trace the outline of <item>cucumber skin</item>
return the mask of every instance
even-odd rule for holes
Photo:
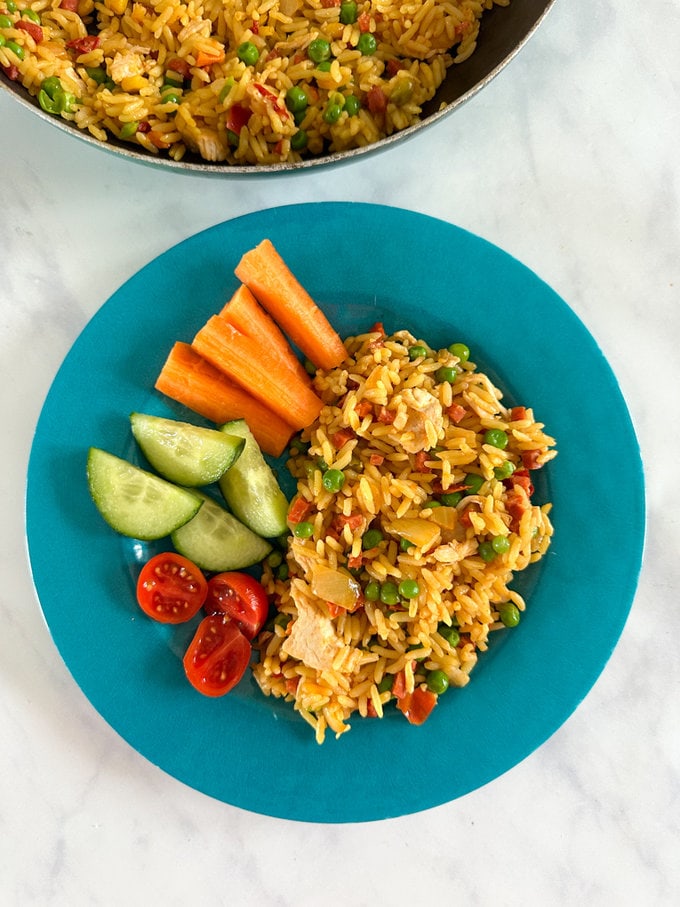
[[[137,443],[153,468],[168,481],[187,487],[202,487],[216,482],[226,470],[230,468],[240,455],[245,445],[245,439],[239,439],[241,443],[233,444],[230,454],[221,459],[219,468],[208,472],[201,473],[185,466],[183,470],[173,471],[177,461],[175,457],[164,452],[164,457],[157,457],[153,436],[162,432],[170,433],[175,432],[180,437],[185,430],[197,435],[230,437],[231,442],[237,441],[236,436],[230,436],[217,430],[194,425],[190,423],[136,412],[130,414],[131,429]],[[168,469],[168,459],[172,468],[169,473]]]
[[[258,445],[244,420],[233,420],[221,426],[220,431],[245,438],[245,447],[237,461],[222,477],[218,483],[229,509],[237,516],[239,520],[259,535],[266,538],[276,538],[288,532],[287,518],[289,503],[281,489],[271,468],[265,459]]]
[[[261,562],[272,550],[271,544],[255,533],[222,507],[211,497],[200,492],[203,503],[195,518],[178,528],[171,536],[171,541],[178,552],[190,560],[203,570],[216,573],[243,569]],[[227,538],[222,546],[215,542],[214,533],[204,527],[206,523],[212,523],[214,519],[220,519],[227,529]]]
[[[193,518],[201,508],[203,501],[195,492],[181,488],[127,461],[99,448],[91,447],[88,452],[86,472],[89,491],[95,506],[107,524],[120,534],[143,541],[151,541],[166,537]],[[186,508],[180,508],[181,511],[174,520],[167,520],[167,502],[160,505],[156,520],[150,524],[148,514],[145,522],[147,529],[141,523],[121,516],[121,507],[116,505],[115,474],[123,472],[139,472],[151,485],[171,494],[177,500],[186,500]],[[114,498],[112,507],[109,501]]]

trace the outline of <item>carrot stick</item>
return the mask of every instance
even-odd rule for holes
[[[179,403],[219,425],[231,420],[244,418],[262,450],[276,458],[283,453],[293,433],[293,428],[270,409],[246,392],[198,354],[188,343],[176,342],[172,349],[155,384],[157,390]]]
[[[347,353],[340,337],[330,324],[321,310],[297,280],[270,241],[266,238],[256,247],[243,255],[235,270],[236,275],[254,294],[256,298],[303,353],[318,367],[326,369],[336,367],[345,360]]]
[[[300,361],[298,360],[284,335],[269,314],[260,306],[252,293],[245,285],[241,284],[230,300],[223,308],[220,315],[241,332],[257,342],[260,347],[267,350],[277,357],[281,364],[306,384],[310,384],[310,378]]]
[[[217,315],[211,317],[194,338],[192,346],[198,353],[274,411],[297,430],[310,425],[318,415],[323,405],[320,399],[307,384],[295,377],[254,340],[239,331],[221,316]]]

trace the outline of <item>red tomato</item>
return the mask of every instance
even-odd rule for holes
[[[207,696],[216,697],[221,696],[233,689],[243,676],[248,666],[251,655],[251,645],[235,623],[224,614],[214,614],[206,617],[200,623],[183,659],[184,670],[189,681],[199,692]]]
[[[420,725],[427,719],[435,706],[437,701],[437,696],[430,691],[417,687],[411,694],[407,694],[397,702],[397,706],[411,724]]]
[[[269,607],[267,594],[261,583],[247,574],[235,572],[225,572],[212,577],[208,583],[208,590],[205,609],[208,614],[225,614],[235,622],[246,637],[251,641],[257,635],[267,618]]]
[[[137,585],[137,600],[142,610],[150,617],[162,623],[176,624],[189,620],[200,610],[206,599],[208,584],[200,569],[187,559],[173,552],[164,552],[153,557],[145,564],[140,573]]]

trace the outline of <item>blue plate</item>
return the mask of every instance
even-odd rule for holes
[[[215,226],[168,250],[124,284],[92,318],[65,359],[43,406],[30,457],[27,491],[27,533],[34,583],[53,639],[77,683],[101,715],[141,754],[180,781],[227,803],[270,816],[321,822],[367,821],[413,813],[457,798],[506,772],[539,746],[564,722],[593,685],[618,640],[634,596],[644,541],[644,487],[639,450],[627,409],[612,372],[590,334],[566,304],[531,271],[494,246],[450,224],[404,210],[357,203],[319,203],[266,210]],[[436,347],[463,340],[472,348],[474,360],[503,388],[507,404],[528,404],[558,442],[559,456],[537,475],[537,496],[554,503],[555,538],[547,557],[517,578],[516,587],[528,597],[528,609],[517,629],[496,633],[490,651],[482,656],[466,689],[448,691],[425,725],[413,728],[397,713],[381,721],[355,719],[351,731],[318,747],[309,728],[287,704],[262,696],[250,677],[224,699],[212,700],[197,694],[184,679],[181,657],[195,625],[168,628],[144,618],[134,600],[134,581],[146,547],[117,535],[106,526],[89,498],[85,477],[86,449],[93,444],[125,457],[135,456],[127,419],[132,410],[179,415],[152,387],[172,342],[191,339],[208,316],[218,311],[237,286],[233,271],[242,253],[269,236],[342,335],[359,332],[381,319],[389,332],[406,327]]]

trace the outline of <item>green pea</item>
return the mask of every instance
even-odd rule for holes
[[[509,478],[514,472],[516,467],[510,460],[504,462],[501,466],[494,468],[494,475],[496,479],[501,480]]]
[[[7,49],[11,50],[19,59],[19,60],[23,60],[25,56],[24,48],[16,42],[12,40],[8,40],[6,44]]]
[[[486,444],[502,450],[506,448],[508,443],[508,436],[505,431],[498,429],[491,429],[485,432],[483,442]]]
[[[402,537],[399,543],[400,550],[406,552],[410,550],[413,547],[413,543],[406,538]]]
[[[41,84],[41,90],[47,94],[50,98],[54,100],[56,95],[63,90],[61,82],[59,78],[55,76],[51,76],[44,79]]]
[[[512,602],[507,602],[498,606],[498,611],[501,622],[507,627],[514,627],[518,625],[520,621],[520,611]]]
[[[361,104],[358,98],[354,95],[351,94],[346,97],[345,102],[345,109],[347,113],[350,117],[357,115],[361,107]]]
[[[460,643],[460,635],[457,629],[442,622],[438,626],[437,630],[440,636],[446,640],[453,649]]]
[[[15,0],[6,0],[5,5],[8,12],[13,13],[17,11],[17,5]]]
[[[496,557],[496,553],[490,541],[481,541],[478,546],[478,554],[487,563],[492,561]]]
[[[77,103],[75,95],[70,92],[64,91],[59,93],[58,99],[60,106],[60,111],[69,113],[73,111]]]
[[[287,563],[283,563],[277,568],[276,575],[277,579],[282,581],[286,581],[289,577],[289,569]]]
[[[59,101],[49,95],[45,90],[41,89],[38,93],[37,99],[41,109],[50,114],[56,115],[60,113],[60,106]]]
[[[283,561],[283,557],[281,551],[273,551],[267,556],[266,561],[267,565],[271,568],[274,569],[281,565]]]
[[[329,469],[328,465],[325,460],[321,457],[319,457],[316,462],[319,469],[324,472]]]
[[[509,539],[505,536],[500,535],[498,536],[494,536],[491,540],[491,544],[494,551],[498,554],[502,554],[508,551],[510,547],[510,543]]]
[[[363,550],[369,550],[377,546],[382,542],[384,537],[382,532],[377,529],[369,529],[364,534],[362,538],[362,546]]]
[[[435,379],[440,383],[449,383],[453,384],[458,376],[458,372],[456,368],[452,366],[440,366],[435,373]]]
[[[377,581],[371,580],[366,586],[364,590],[364,596],[366,600],[371,601],[378,601],[380,594],[380,586]]]
[[[471,352],[468,346],[463,343],[455,343],[448,346],[448,351],[462,362],[468,361]]]
[[[0,47],[4,47],[5,46],[7,42],[6,38],[2,35],[0,35]]]
[[[308,103],[308,97],[304,90],[298,86],[293,86],[286,91],[285,99],[286,105],[289,111],[294,113],[306,110]]]
[[[466,494],[477,494],[480,490],[485,481],[482,475],[475,474],[466,474],[464,481],[466,488]]]
[[[390,674],[385,674],[379,683],[378,682],[377,688],[379,693],[391,692],[394,680],[394,676]]]
[[[321,63],[329,60],[331,55],[330,42],[324,38],[318,38],[311,41],[307,49],[308,57],[315,63]]]
[[[445,693],[449,687],[449,680],[446,672],[440,669],[436,669],[428,673],[426,680],[427,686],[430,691],[438,695]]]
[[[179,104],[182,98],[175,91],[169,90],[161,95],[161,103],[166,104],[172,103],[173,104]]]
[[[430,509],[434,509],[442,506],[442,503],[439,501],[434,500],[427,502],[426,507]]]
[[[429,352],[425,346],[416,344],[409,348],[409,359],[413,361],[419,358],[423,358],[427,357]]]
[[[409,600],[417,597],[421,591],[418,583],[415,579],[406,578],[399,583],[398,590],[400,597]]]
[[[126,123],[122,125],[120,132],[120,139],[127,139],[135,135],[137,131],[139,125],[137,121],[132,121]]]
[[[259,60],[260,53],[257,47],[251,41],[244,41],[237,49],[237,57],[244,63],[249,66],[254,66]]]
[[[21,16],[39,25],[41,21],[39,14],[35,11],[31,9],[25,9],[21,12]]]
[[[99,85],[104,84],[107,80],[107,74],[105,70],[101,67],[86,67],[86,71],[89,78]]]
[[[315,66],[319,71],[324,72],[329,72],[331,68],[331,60],[325,60]]]
[[[295,436],[290,443],[290,447],[295,453],[302,452],[306,452],[310,446],[310,442],[303,440],[300,436]]]
[[[309,375],[314,376],[316,373],[316,367],[310,359],[306,358],[304,361],[304,366],[305,370]]]
[[[301,521],[294,526],[293,531],[294,536],[299,539],[305,539],[310,538],[313,534],[314,529],[313,524],[307,521]]]
[[[356,22],[358,10],[357,3],[352,0],[344,0],[340,5],[339,21],[343,24],[352,24]]]
[[[302,151],[307,147],[308,141],[308,135],[306,131],[299,128],[298,131],[291,137],[291,149],[295,151]]]
[[[345,476],[342,471],[334,469],[328,469],[324,474],[322,480],[322,485],[327,491],[335,493],[341,490],[345,482]]]
[[[240,142],[240,138],[239,134],[228,128],[227,133],[227,137],[229,144],[234,147],[238,146]]]
[[[394,582],[388,581],[381,585],[380,590],[380,600],[383,604],[390,605],[396,605],[399,601],[398,587]]]
[[[4,15],[0,15],[0,28],[9,28],[13,27],[13,21],[8,16]]]
[[[234,84],[234,79],[230,77],[225,82],[219,94],[218,99],[219,103],[223,103],[229,95]]]
[[[365,32],[360,35],[356,46],[362,55],[371,55],[375,53],[377,49],[377,41],[374,35],[368,32]]]
[[[462,498],[462,492],[453,492],[449,493],[442,494],[440,499],[442,505],[447,506],[455,507],[459,503]]]
[[[342,107],[337,104],[330,104],[325,108],[323,115],[323,119],[327,124],[331,125],[337,122],[341,115],[342,111]]]
[[[413,79],[409,76],[400,76],[396,82],[390,94],[390,102],[398,106],[406,104],[410,101],[413,95],[414,87]]]

